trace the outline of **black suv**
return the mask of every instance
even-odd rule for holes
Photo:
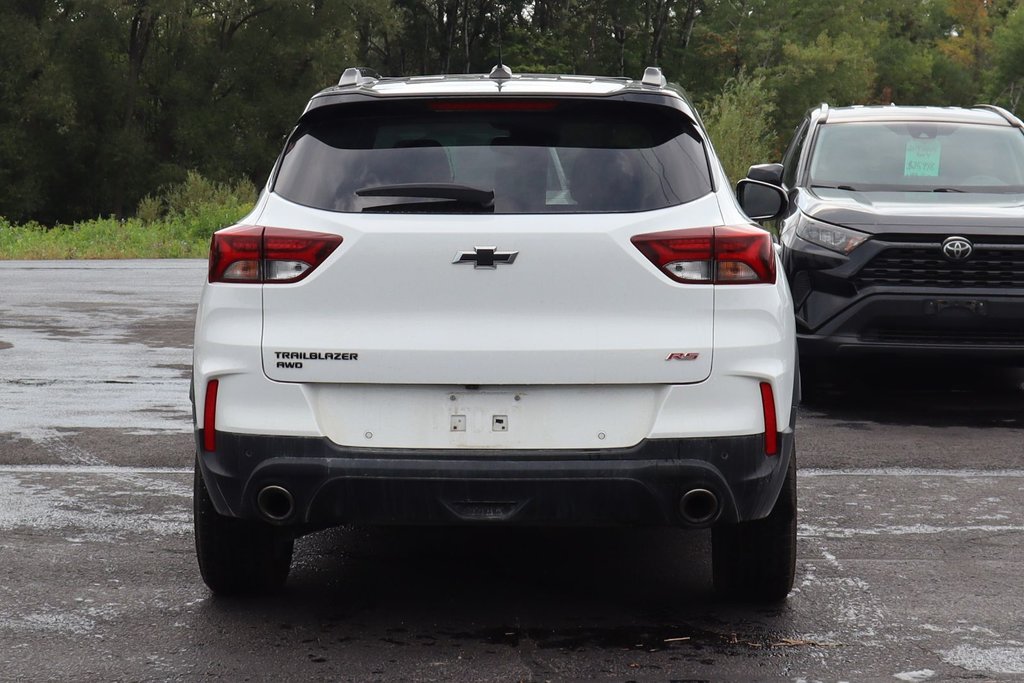
[[[765,183],[783,188],[790,204],[777,218],[783,260],[794,299],[804,384],[811,387],[823,359],[873,353],[934,356],[956,354],[1017,361],[1024,358],[1024,124],[1007,111],[994,106],[956,107],[863,106],[836,108],[823,104],[811,110],[798,127],[781,163],[752,166],[739,189],[751,195]]]

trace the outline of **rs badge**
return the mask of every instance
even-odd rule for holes
[[[668,361],[693,361],[698,359],[700,354],[696,352],[676,352],[668,354],[665,360]]]

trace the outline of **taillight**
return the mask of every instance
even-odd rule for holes
[[[754,226],[741,225],[697,228],[646,234],[634,236],[631,241],[652,263],[674,280],[684,283],[729,284],[775,283],[776,278],[775,256],[770,234]]]
[[[211,244],[209,268],[209,282],[260,282],[260,266],[263,228],[250,226],[234,226],[214,233]]]
[[[234,226],[214,233],[211,245],[209,267],[209,282],[275,284],[296,282],[306,277],[325,260],[343,241],[338,235],[272,227],[250,226]]]
[[[264,268],[263,272],[264,282],[295,282],[305,277],[326,260],[329,255],[343,242],[339,235],[275,228],[266,228],[263,237],[264,254],[263,259]]]

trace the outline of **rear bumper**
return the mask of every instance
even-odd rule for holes
[[[216,509],[222,514],[241,518],[266,518],[256,502],[260,492],[270,485],[286,489],[293,502],[288,515],[272,521],[304,530],[353,522],[379,524],[452,524],[491,523],[526,525],[636,525],[703,526],[762,518],[770,512],[780,491],[794,446],[792,430],[780,434],[780,455],[765,456],[763,436],[647,440],[629,449],[553,451],[405,451],[394,449],[342,448],[323,438],[258,436],[217,432],[217,451],[202,451],[202,430],[197,431],[200,468]],[[707,489],[719,500],[716,513],[698,525],[686,520],[680,511],[681,496],[694,489]]]

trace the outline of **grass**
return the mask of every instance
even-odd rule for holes
[[[13,226],[0,218],[0,259],[38,260],[45,259],[205,258],[209,249],[210,234],[218,228],[231,224],[241,213],[234,211],[231,218],[196,227],[195,221],[169,219],[148,223],[136,218],[121,221],[113,218],[99,219],[48,228],[35,224]],[[196,233],[210,233],[203,236]]]
[[[255,188],[243,181],[229,186],[208,181],[191,172],[183,183],[164,189],[158,197],[146,197],[140,204],[138,217],[124,219],[102,218],[48,227],[33,223],[15,225],[0,217],[0,260],[128,259],[179,258],[206,258],[212,232],[236,222],[250,210],[255,199]]]

